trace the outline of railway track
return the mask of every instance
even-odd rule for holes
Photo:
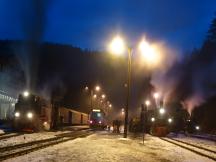
[[[203,147],[199,146],[195,144],[190,143],[175,139],[172,138],[162,137],[160,139],[173,144],[185,149],[186,149],[197,154],[208,158],[212,160],[216,161],[216,151]]]
[[[216,137],[214,136],[209,136],[205,137],[207,136],[195,135],[189,135],[192,137],[196,138],[203,139],[211,141],[216,142]]]
[[[23,155],[40,149],[48,147],[54,145],[71,140],[81,137],[85,137],[92,134],[91,132],[87,131],[76,131],[78,132],[73,132],[65,134],[59,135],[55,137],[47,139],[34,141],[31,142],[14,145],[12,146],[0,147],[0,161]]]
[[[6,139],[9,138],[19,136],[24,134],[22,133],[4,133],[6,134],[1,134],[0,136],[0,140]]]

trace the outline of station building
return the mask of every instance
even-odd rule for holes
[[[0,120],[5,120],[12,119],[13,117],[15,106],[16,101],[17,103],[17,98],[12,95],[9,94],[1,90],[0,91]]]

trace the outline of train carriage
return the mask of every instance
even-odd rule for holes
[[[89,120],[89,124],[90,128],[99,128],[104,129],[107,125],[107,123],[106,116],[103,110],[101,109],[92,109],[91,113],[90,111]]]

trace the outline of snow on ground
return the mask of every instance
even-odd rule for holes
[[[0,134],[4,134],[5,133],[3,129],[2,131],[0,128]]]
[[[26,143],[32,141],[40,140],[45,139],[52,138],[59,134],[63,133],[72,132],[70,131],[58,131],[56,132],[45,132],[35,133],[25,134],[13,137],[8,138],[6,139],[2,139],[0,142],[0,147],[9,146],[22,143]]]
[[[203,157],[189,151],[181,148],[174,145],[161,140],[159,138],[146,135],[145,140],[145,145],[142,144],[142,138],[130,138],[126,139],[122,138],[122,135],[116,135],[111,133],[103,132],[95,132],[97,133],[85,138],[80,138],[50,147],[30,153],[26,155],[7,160],[7,162],[24,162],[28,161],[39,162],[84,162],[86,161],[91,162],[114,162],[112,161],[136,162],[140,161],[145,162],[211,162],[212,160]]]

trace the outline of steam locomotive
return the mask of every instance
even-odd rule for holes
[[[47,101],[40,97],[32,94],[27,93],[29,92],[23,92],[25,93],[19,95],[18,100],[19,101],[15,104],[14,121],[14,128],[17,130],[31,131],[49,130],[51,125],[51,104],[47,102]]]
[[[160,108],[149,112],[148,117],[148,121],[150,128],[149,133],[156,136],[165,136],[170,132],[170,128],[171,128],[173,122],[173,118],[168,114],[164,108]]]
[[[59,127],[73,125],[87,125],[88,123],[89,115],[85,113],[77,111],[67,108],[59,106],[57,109],[50,102],[39,96],[31,94],[27,92],[23,92],[25,93],[19,95],[18,100],[19,101],[15,104],[14,119],[13,125],[15,130],[19,131],[23,131],[34,132],[44,130],[49,130],[52,128],[58,129]]]

